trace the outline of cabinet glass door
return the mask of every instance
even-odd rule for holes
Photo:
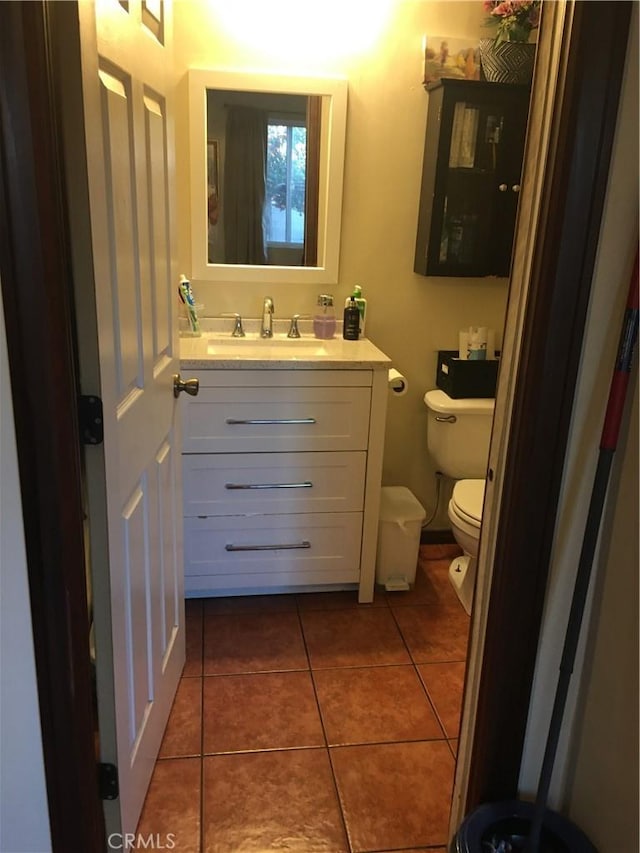
[[[432,93],[425,151],[421,204],[416,251],[416,272],[428,275],[476,277],[490,275],[508,277],[520,187],[520,178],[527,118],[529,91],[524,87],[499,84],[454,81],[450,80]]]
[[[447,167],[443,171],[443,183],[440,196],[439,229],[434,232],[439,234],[437,262],[442,268],[441,274],[460,275],[483,275],[489,271],[496,275],[508,275],[510,252],[518,197],[519,183],[508,164],[509,122],[504,110],[482,104],[457,101],[454,106],[449,144]]]

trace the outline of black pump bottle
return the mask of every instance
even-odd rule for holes
[[[343,321],[343,338],[346,340],[358,340],[359,336],[359,330],[360,316],[357,304],[352,297],[344,310]]]

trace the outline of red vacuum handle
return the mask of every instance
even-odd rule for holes
[[[638,251],[636,255],[633,271],[631,278],[627,304],[609,396],[600,445],[600,449],[615,450],[616,448],[634,352],[638,334],[639,293],[638,289],[639,271]]]

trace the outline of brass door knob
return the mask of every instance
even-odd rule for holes
[[[180,374],[175,374],[173,377],[173,394],[175,398],[179,397],[180,392],[184,391],[191,396],[196,396],[199,391],[199,379],[195,378],[184,380],[181,379]]]

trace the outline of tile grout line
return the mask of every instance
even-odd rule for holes
[[[400,625],[396,617],[394,609],[390,607],[396,626],[404,642],[411,660],[415,673],[419,680],[422,689],[432,709],[449,748],[456,762],[458,757],[454,754],[449,741],[450,739],[440,714],[434,701],[432,701],[430,694],[418,668],[421,665],[426,665],[448,663],[464,663],[466,667],[466,655],[464,659],[448,660],[416,661],[413,654],[406,641]]]
[[[448,740],[448,735],[440,714],[434,701],[432,700],[426,685],[422,678],[417,664],[413,664],[415,673],[420,683],[423,692],[431,708],[443,734],[445,740]]]
[[[392,614],[394,621],[409,655],[413,668],[428,702],[433,711],[439,726],[444,736],[444,741],[454,761],[454,767],[457,763],[457,754],[454,753],[445,727],[435,704],[432,700],[418,668],[419,664],[417,663],[405,638],[400,625],[396,617],[394,609],[390,606],[389,608]],[[464,662],[466,668],[467,658],[467,654],[462,662]],[[453,790],[451,793],[451,802],[453,797]],[[450,802],[449,810],[452,808]]]
[[[324,748],[328,759],[334,790],[347,845],[350,853],[354,853],[350,838],[334,767],[326,729],[318,696],[310,652],[309,651],[300,610],[298,608],[298,616],[303,642],[309,663],[309,669],[316,706],[325,742]]]
[[[425,680],[418,669],[418,676],[438,718],[446,737],[447,741],[458,739],[460,732],[459,732],[461,721],[459,722],[458,731],[455,736],[449,736],[447,729],[442,720],[437,708],[435,701],[431,699],[431,695]],[[465,660],[445,661],[438,661],[418,664],[421,666],[440,666],[450,664],[458,664],[462,663],[465,667],[466,672],[466,658]],[[463,688],[460,698],[461,704],[464,690],[464,682],[463,684]]]
[[[456,663],[464,663],[466,667],[467,657],[456,659],[420,661],[416,660],[405,638],[400,624],[398,621],[394,608],[390,606],[389,608],[393,616],[394,622],[406,648],[417,676],[430,704],[432,707],[446,739],[448,740],[448,736],[445,728],[436,709],[435,703],[431,701],[431,698],[418,670],[418,666],[422,665]],[[427,607],[431,606],[435,607],[438,605],[420,604],[398,605],[404,607]]]
[[[353,847],[348,829],[348,825],[338,784],[332,756],[331,748],[327,745],[326,750],[333,781],[334,788],[340,812],[341,818],[346,840],[350,853],[354,853]]]

